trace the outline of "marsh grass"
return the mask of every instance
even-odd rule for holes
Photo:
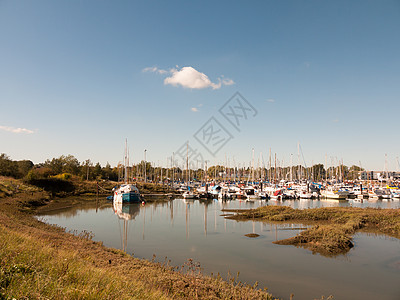
[[[255,238],[259,237],[259,234],[251,233],[247,233],[249,234],[245,234],[245,236],[251,238]]]
[[[24,298],[35,299],[39,298],[76,299],[103,299],[107,298],[114,299],[145,298],[165,298],[160,291],[149,291],[137,281],[129,280],[116,271],[96,268],[89,262],[79,258],[78,251],[67,251],[54,248],[24,233],[11,232],[4,228],[0,228],[0,293],[6,298],[14,298],[19,299]]]
[[[235,211],[237,215],[226,217],[230,219],[243,220],[253,219],[272,222],[290,222],[300,223],[304,221],[313,222],[313,226],[301,232],[296,236],[288,239],[276,241],[273,243],[284,245],[292,245],[304,247],[322,255],[331,256],[347,253],[354,245],[352,241],[352,237],[355,232],[362,229],[366,230],[370,229],[393,237],[400,238],[400,209],[353,208],[353,207],[344,208],[340,207],[319,208],[303,210],[282,206],[265,206],[253,210]]]

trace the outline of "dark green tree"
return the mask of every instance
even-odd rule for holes
[[[93,179],[96,179],[101,178],[102,172],[102,168],[99,162],[94,166],[93,171]]]

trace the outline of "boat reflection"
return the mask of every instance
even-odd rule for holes
[[[140,212],[140,203],[135,203],[131,204],[121,203],[116,202],[113,204],[114,212],[119,218],[127,221],[135,219],[136,217]]]
[[[127,251],[128,235],[128,225],[130,220],[133,220],[139,215],[140,211],[140,205],[142,204],[137,203],[125,204],[127,203],[118,202],[114,202],[113,205],[114,212],[118,217],[118,218],[123,220],[123,224],[121,225],[123,226],[121,238],[121,246],[122,250],[126,252]],[[121,233],[121,229],[120,227],[120,231]]]

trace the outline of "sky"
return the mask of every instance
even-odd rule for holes
[[[359,165],[369,170],[383,170],[387,161],[388,170],[399,170],[400,142],[399,126],[400,94],[400,1],[113,1],[0,1],[0,153],[5,153],[15,160],[29,159],[36,163],[71,153],[81,162],[86,159],[115,166],[122,159],[127,138],[131,163],[146,160],[164,166],[189,154],[192,162],[207,161],[208,165],[223,163],[232,166],[247,166],[254,160],[254,165],[269,164],[269,152],[279,165],[300,164],[308,166],[317,163]]]

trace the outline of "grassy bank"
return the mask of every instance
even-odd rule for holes
[[[31,186],[30,192],[19,191],[10,196],[0,198],[0,299],[24,298],[33,299],[43,298],[68,299],[72,298],[97,299],[249,299],[273,299],[273,297],[265,292],[232,280],[230,282],[224,281],[219,277],[208,277],[200,274],[197,264],[190,260],[180,271],[165,264],[151,262],[133,257],[119,250],[104,247],[101,243],[92,241],[89,234],[84,232],[78,236],[67,233],[61,228],[43,223],[35,219],[33,215],[38,208],[50,202],[49,193]]]
[[[393,237],[400,238],[400,209],[351,208],[336,207],[326,208],[318,208],[302,210],[283,206],[265,206],[254,210],[236,211],[236,215],[227,217],[231,219],[242,220],[255,219],[263,221],[286,222],[288,221],[297,223],[306,222],[314,225],[296,236],[291,238],[274,242],[275,244],[300,246],[323,255],[332,256],[348,252],[354,245],[352,239],[352,235],[357,231],[363,229],[385,234]]]
[[[96,195],[105,196],[112,195],[112,189],[119,184],[118,182],[106,180],[100,181],[87,181],[75,176],[68,179],[57,178],[53,177],[25,180],[10,178],[11,177],[0,176],[0,198],[11,196],[20,192],[25,192],[27,193],[40,190],[46,191],[51,198],[77,196],[92,196]],[[141,194],[162,194],[173,193],[167,185],[138,182],[136,184]]]

